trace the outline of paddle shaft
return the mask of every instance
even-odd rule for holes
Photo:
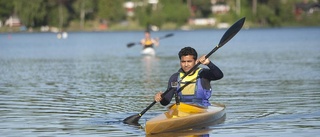
[[[167,38],[173,36],[173,33],[169,33],[171,34],[168,34],[159,38],[159,40],[162,39]],[[137,43],[129,43],[128,42],[127,47],[131,47],[137,44],[140,44],[140,42],[135,42]]]
[[[159,38],[160,39],[167,38],[173,36],[172,32],[171,34],[168,34]]]

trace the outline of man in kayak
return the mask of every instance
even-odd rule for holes
[[[223,72],[215,65],[208,59],[210,58],[205,59],[205,54],[197,60],[197,53],[195,49],[191,47],[186,47],[181,49],[179,53],[180,63],[181,67],[178,72],[174,73],[170,78],[168,82],[168,89],[171,89],[166,95],[162,97],[162,91],[158,92],[154,97],[154,100],[160,103],[165,106],[170,103],[175,93],[178,93],[178,97],[181,102],[198,105],[198,106],[207,107],[211,105],[209,101],[212,91],[210,81],[217,80],[221,79],[223,76]],[[177,82],[183,77],[185,73],[192,69],[197,63],[198,62],[204,65],[208,66],[208,68],[198,68],[196,69],[188,75],[179,83]]]
[[[159,44],[159,39],[157,38],[153,39],[152,37],[151,39],[150,33],[149,31],[145,31],[145,36],[140,42],[143,47],[143,49],[149,48],[153,48],[154,46],[158,46]]]

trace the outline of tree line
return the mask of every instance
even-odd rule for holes
[[[128,29],[133,28],[141,29],[150,24],[158,26],[161,28],[169,28],[176,29],[184,25],[188,25],[188,20],[195,18],[208,18],[213,17],[219,22],[225,22],[232,23],[243,16],[247,18],[246,24],[253,27],[267,27],[290,26],[315,26],[319,25],[320,19],[319,8],[317,8],[317,2],[305,0],[216,0],[215,4],[228,5],[231,9],[226,13],[213,13],[211,0],[158,0],[158,3],[152,3],[148,0],[29,0],[0,0],[0,20],[3,22],[11,16],[15,16],[19,18],[22,24],[28,28],[39,28],[42,26],[54,26],[62,29],[83,30],[91,30],[102,24],[106,25],[110,28]],[[132,9],[125,8],[124,4],[129,1],[135,4]],[[305,8],[298,9],[299,4],[305,4]]]

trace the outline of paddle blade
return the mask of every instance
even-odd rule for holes
[[[245,17],[239,20],[230,27],[224,34],[219,43],[218,47],[221,47],[226,43],[238,33],[241,29],[245,21]]]
[[[169,33],[171,34],[168,34],[164,37],[170,37],[174,35],[173,33]]]
[[[141,117],[138,113],[137,115],[134,115],[130,116],[123,120],[123,123],[131,125],[139,125],[139,123],[138,122]]]
[[[137,43],[128,43],[127,46],[128,48],[133,46]]]

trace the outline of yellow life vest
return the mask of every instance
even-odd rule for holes
[[[150,39],[145,39],[144,45],[148,46],[152,46],[153,45],[153,41]]]
[[[180,84],[179,88],[184,87],[181,92],[182,95],[194,95],[197,87],[196,88],[196,83],[198,76],[199,72],[201,69],[202,68],[198,68],[195,72],[195,73],[191,75],[187,75],[180,83]],[[180,73],[179,78],[183,77],[185,73],[181,72]]]

